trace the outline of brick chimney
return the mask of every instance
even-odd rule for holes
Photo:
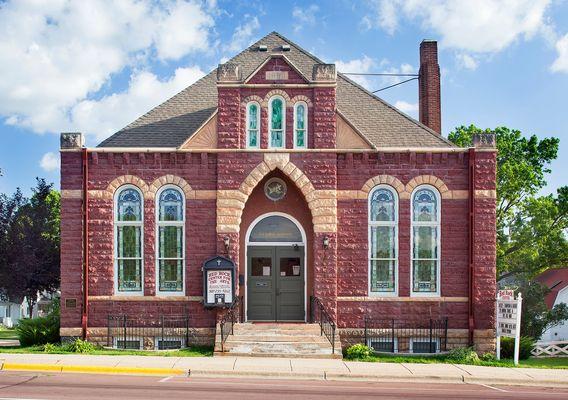
[[[423,40],[420,45],[420,59],[419,82],[419,121],[441,135],[441,111],[440,88],[440,70],[438,60],[437,42],[433,40]]]

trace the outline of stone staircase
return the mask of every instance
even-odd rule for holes
[[[338,331],[335,334],[335,353],[332,353],[332,346],[326,336],[320,334],[320,324],[286,323],[236,323],[234,327],[234,335],[229,335],[222,349],[220,332],[218,326],[215,347],[215,355],[273,357],[312,358],[342,358],[341,346]]]

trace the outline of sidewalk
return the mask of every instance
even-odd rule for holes
[[[38,354],[0,354],[0,369],[6,371],[41,371],[60,372],[156,375],[184,375],[204,377],[233,377],[342,380],[350,380],[447,383],[465,383],[546,386],[568,386],[568,370],[556,369],[507,368],[444,364],[369,363],[365,362],[354,362],[332,359],[261,358],[253,357],[185,357],[76,355]]]

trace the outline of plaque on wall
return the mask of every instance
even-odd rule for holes
[[[270,200],[274,201],[278,201],[282,199],[286,194],[287,187],[285,182],[279,178],[270,178],[266,183],[264,187],[265,194]]]

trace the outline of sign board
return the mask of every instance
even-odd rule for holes
[[[522,297],[520,292],[515,300],[513,290],[499,290],[496,301],[496,331],[497,359],[500,359],[500,339],[502,336],[515,338],[514,364],[518,365],[519,350],[521,317],[522,305]]]
[[[226,307],[231,305],[235,298],[235,264],[229,259],[221,256],[217,256],[207,260],[203,263],[204,281],[204,305],[211,307]]]

